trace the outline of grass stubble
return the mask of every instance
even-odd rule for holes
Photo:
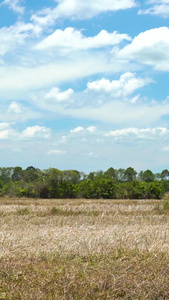
[[[155,299],[169,299],[169,211],[168,198],[163,201],[151,200],[77,200],[65,200],[11,199],[1,198],[0,203],[0,300],[7,299],[39,300],[54,299]]]

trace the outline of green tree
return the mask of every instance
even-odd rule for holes
[[[66,171],[61,171],[61,175],[60,173],[62,180],[70,181],[74,184],[76,184],[80,182],[81,174],[81,173],[75,170],[64,170]]]
[[[166,180],[169,178],[169,171],[166,169],[164,169],[161,173],[161,179]]]
[[[26,168],[23,172],[23,177],[24,181],[29,182],[33,182],[37,180],[38,180],[41,175],[41,173],[40,169],[36,168],[32,166],[30,166]]]
[[[152,182],[148,184],[147,191],[147,198],[150,199],[161,199],[164,193],[164,189],[162,184],[163,183],[159,182],[155,181],[157,182]]]
[[[136,180],[136,177],[137,173],[132,167],[128,167],[124,172],[124,179],[127,181],[132,181]]]
[[[18,181],[22,179],[23,177],[23,171],[21,167],[18,166],[13,169],[12,180],[14,181]]]
[[[151,170],[147,170],[143,172],[142,170],[139,174],[139,177],[141,181],[149,182],[153,182],[155,178],[155,177],[152,171]]]
[[[117,171],[116,169],[116,177],[119,182],[125,181],[124,180],[124,175],[125,169],[121,168],[120,167]]]
[[[13,171],[14,168],[12,167],[3,168],[5,167],[1,168],[0,169],[0,181],[1,179],[4,184],[5,184],[10,181],[12,177]]]
[[[110,178],[116,180],[117,178],[116,174],[116,170],[112,167],[111,167],[106,171],[104,172],[104,176],[105,175]]]

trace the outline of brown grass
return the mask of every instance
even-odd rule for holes
[[[167,201],[145,200],[70,200],[11,199],[3,198],[0,201],[0,299],[75,299],[169,299],[169,212]]]

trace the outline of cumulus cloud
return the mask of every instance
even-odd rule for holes
[[[109,137],[122,138],[120,137],[134,136],[140,138],[155,138],[155,139],[160,136],[162,136],[169,135],[169,130],[166,128],[156,127],[158,128],[145,128],[141,129],[137,128],[127,128],[118,130],[110,131],[109,132],[104,134],[104,136]]]
[[[57,0],[55,1],[59,4],[53,9],[51,8],[47,8],[40,11],[36,14],[34,16],[33,14],[31,19],[42,26],[47,26],[54,23],[56,19],[60,18],[83,19],[89,19],[100,14],[105,12],[123,10],[132,8],[136,6],[136,4],[135,0],[104,0],[104,2],[100,0],[92,0],[94,1],[86,0],[88,1],[80,0]]]
[[[128,72],[121,75],[119,80],[115,80],[111,81],[107,79],[103,78],[100,80],[95,81],[91,82],[88,82],[87,86],[88,90],[92,90],[92,91],[109,93],[114,97],[121,97],[121,96],[125,97],[130,95],[135,91],[140,88],[154,81],[151,80],[153,79],[147,78],[142,78],[136,77],[136,74],[129,72]]]
[[[59,49],[63,51],[78,50],[85,50],[94,48],[98,48],[115,45],[115,44],[119,44],[122,40],[126,40],[131,41],[131,38],[126,34],[120,34],[116,32],[110,33],[105,30],[100,31],[100,33],[95,36],[91,37],[86,37],[78,30],[74,28],[70,27],[69,27],[64,30],[57,29],[56,31],[35,46],[35,49],[39,49],[42,50],[51,48],[55,48],[57,50]]]
[[[17,0],[4,0],[0,5],[0,6],[5,5],[7,5],[9,8],[10,9],[19,14],[23,14],[25,9],[25,7],[21,5],[21,2],[23,1]]]
[[[87,128],[87,132],[88,131],[92,133],[96,132],[97,130],[98,129],[94,126],[90,126]]]
[[[169,1],[167,0],[149,0],[151,1],[147,1],[148,6],[149,5],[153,5],[148,8],[143,10],[144,9],[140,9],[138,13],[141,14],[147,14],[159,16],[166,18],[168,18],[169,16]]]
[[[17,135],[16,131],[13,129],[12,129],[11,125],[13,124],[8,123],[4,122],[6,123],[0,123],[0,139],[7,139],[16,137]]]
[[[94,126],[90,126],[85,129],[84,127],[79,126],[70,131],[72,133],[77,133],[85,130],[91,133],[92,133],[96,132],[97,128]]]
[[[51,129],[46,127],[36,126],[31,126],[33,127],[29,127],[25,129],[22,133],[22,137],[25,138],[49,138],[51,134]]]
[[[77,133],[84,130],[84,128],[80,126],[77,127],[70,131],[72,133]]]
[[[151,29],[141,33],[133,39],[132,43],[126,46],[121,50],[119,52],[118,56],[124,59],[126,59],[135,60],[144,64],[150,65],[154,66],[155,69],[163,71],[168,71],[169,69],[169,54],[168,50],[169,46],[169,28],[167,27],[159,27],[161,28],[157,28]]]
[[[45,96],[45,99],[53,99],[58,102],[63,102],[69,99],[72,94],[73,94],[73,90],[71,89],[67,89],[66,91],[62,92],[61,93],[58,87],[56,87],[52,88]]]
[[[169,115],[169,103],[168,99],[159,102],[150,100],[140,95],[132,96],[133,92],[142,85],[143,86],[148,83],[141,78],[141,83],[138,76],[134,75],[134,79],[136,79],[136,84],[129,85],[129,87],[125,87],[125,82],[112,92],[106,92],[101,90],[97,92],[88,89],[77,93],[74,92],[73,101],[68,100],[65,106],[65,102],[52,101],[48,101],[48,99],[44,99],[44,95],[40,92],[33,101],[36,106],[41,110],[41,112],[45,111],[45,116],[49,116],[54,113],[56,117],[69,118],[81,120],[87,120],[93,123],[94,122],[111,123],[115,125],[127,126],[132,127],[139,126],[151,126],[157,122],[161,125],[163,118]],[[97,131],[94,127],[90,126],[86,128],[80,125],[77,127],[72,129],[71,133],[89,131],[87,132]]]
[[[3,122],[5,123],[0,123],[0,139],[4,139],[20,141],[27,139],[45,139],[50,138],[51,134],[51,129],[43,126],[32,126],[28,127],[22,131],[17,131],[15,128],[15,123],[11,123]]]

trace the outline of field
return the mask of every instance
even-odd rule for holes
[[[7,299],[42,300],[65,299],[164,299],[169,299],[169,205],[167,201],[159,200],[57,200],[22,199],[16,199],[0,198],[0,300]]]

